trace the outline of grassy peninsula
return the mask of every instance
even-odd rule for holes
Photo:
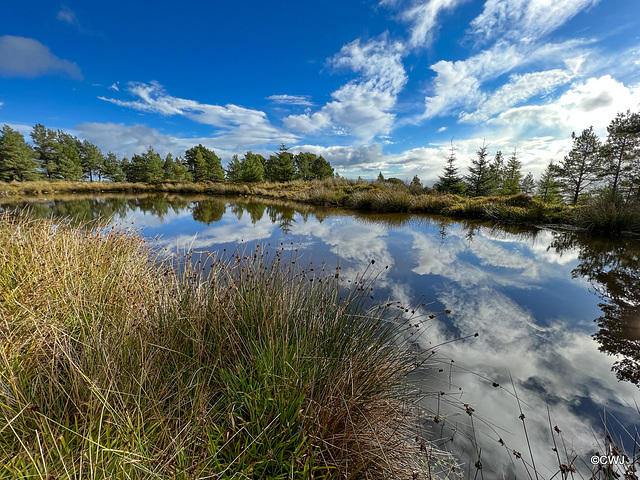
[[[640,233],[640,209],[635,202],[623,202],[603,196],[595,198],[584,204],[576,206],[548,202],[522,194],[505,196],[469,197],[430,191],[425,193],[422,188],[415,188],[411,185],[351,180],[343,178],[332,178],[323,180],[280,182],[250,183],[205,182],[201,183],[158,182],[152,183],[41,181],[0,183],[0,197],[23,199],[27,197],[74,193],[151,193],[229,195],[251,196],[298,202],[321,206],[334,206],[357,210],[381,212],[429,213],[458,218],[487,220],[507,224],[535,225],[546,224],[558,224],[571,225],[604,234]]]
[[[64,221],[33,220],[5,215],[0,218],[0,478],[6,478],[395,478],[425,478],[436,471],[435,455],[415,436],[411,389],[403,380],[420,359],[399,342],[405,323],[395,322],[388,306],[366,311],[364,301],[370,293],[370,280],[361,277],[341,299],[339,272],[312,272],[298,267],[294,251],[285,251],[266,245],[220,258],[208,253],[199,258],[161,259],[136,232],[100,227],[74,227]]]

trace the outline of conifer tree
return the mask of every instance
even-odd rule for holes
[[[560,200],[559,189],[559,185],[555,177],[555,168],[552,161],[550,162],[545,169],[537,185],[537,195],[543,202],[550,203],[556,203]]]
[[[468,167],[469,173],[465,178],[468,185],[468,193],[473,197],[490,195],[494,184],[490,163],[487,159],[487,147],[484,143],[476,152],[477,158],[471,160],[471,165]]]
[[[47,128],[41,124],[36,124],[33,129],[30,135],[34,143],[34,149],[44,171],[45,175],[49,178],[56,178],[57,172],[57,161],[61,152],[61,147],[57,141],[56,132]]]
[[[601,155],[601,142],[593,131],[593,127],[583,130],[582,135],[576,136],[575,132],[572,133],[573,146],[571,150],[557,166],[558,179],[562,182],[563,188],[569,199],[572,205],[576,205],[580,195],[591,187],[602,178],[604,173]]]
[[[531,195],[534,193],[535,185],[535,181],[532,173],[528,172],[526,176],[523,179],[520,185],[520,193],[527,195]]]
[[[0,134],[0,181],[24,181],[37,179],[40,175],[37,171],[37,163],[34,159],[35,153],[25,141],[24,136],[19,132],[5,124]]]
[[[466,186],[462,178],[458,173],[458,169],[455,165],[456,157],[455,150],[455,146],[451,143],[450,153],[446,160],[445,166],[443,171],[443,175],[439,177],[439,181],[434,186],[435,190],[442,193],[462,194],[466,191]]]
[[[503,194],[505,172],[504,159],[503,155],[501,151],[497,151],[495,156],[490,165],[490,186],[487,195]]]
[[[320,155],[319,157],[314,154],[309,154],[314,156],[310,168],[311,172],[311,179],[316,179],[321,180],[334,177],[334,170],[330,163]]]
[[[244,182],[262,182],[264,179],[264,168],[262,164],[262,156],[248,151],[241,161],[241,167],[240,180]]]
[[[295,177],[294,155],[289,152],[285,144],[281,144],[275,155],[271,155],[265,163],[264,170],[265,177],[267,181],[285,182],[293,180]]]
[[[98,176],[100,181],[101,180],[103,165],[104,167],[104,156],[98,147],[84,139],[79,145],[79,153],[81,161],[81,167],[83,171],[83,175],[88,176],[91,182],[93,182],[93,177],[94,171]]]
[[[226,171],[226,178],[228,182],[239,182],[241,177],[241,172],[242,166],[237,154],[234,154],[231,161],[228,163]]]
[[[112,182],[122,182],[126,180],[126,176],[122,168],[122,164],[118,160],[116,156],[113,152],[108,152],[106,156],[105,156],[102,174],[104,177]]]
[[[633,113],[629,110],[624,113],[618,113],[616,117],[612,120],[607,129],[608,134],[606,142],[602,150],[604,174],[608,180],[608,186],[612,197],[614,197],[620,188],[620,184],[629,178],[633,170],[634,162],[640,155],[640,113]]]
[[[513,153],[509,158],[506,166],[504,172],[503,186],[501,192],[504,195],[514,195],[520,193],[522,177],[521,169],[522,165],[518,158],[515,149]]]
[[[200,144],[191,148],[185,152],[185,160],[191,174],[195,181],[201,182],[205,181],[218,182],[224,181],[225,177],[220,158],[216,155],[214,151],[207,148]],[[199,152],[204,163],[204,169],[202,169],[200,165],[197,165],[196,156],[197,152]],[[196,169],[200,170],[196,173]]]

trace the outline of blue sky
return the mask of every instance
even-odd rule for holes
[[[152,144],[157,151],[179,155],[198,142],[214,149],[225,161],[248,150],[268,155],[283,141],[294,151],[311,151],[325,156],[341,175],[374,178],[378,172],[408,180],[416,173],[429,184],[440,174],[452,137],[462,169],[485,139],[491,153],[517,150],[526,170],[538,175],[548,161],[561,159],[571,146],[570,134],[592,126],[604,138],[607,125],[618,111],[640,110],[640,0],[377,0],[304,2],[287,0],[271,1],[125,2],[121,0],[59,3],[48,1],[9,2],[0,14],[0,124],[9,124],[27,135],[35,123],[71,132],[123,157],[142,151]]]

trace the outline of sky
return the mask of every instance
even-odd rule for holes
[[[232,155],[251,151],[268,156],[284,142],[292,152],[308,151],[325,156],[341,176],[375,178],[379,172],[408,181],[416,174],[427,185],[436,181],[453,144],[462,174],[479,147],[486,143],[490,155],[517,152],[525,171],[538,176],[549,161],[559,161],[571,149],[571,133],[591,127],[604,139],[607,126],[619,111],[640,111],[640,0],[399,0],[241,1],[127,2],[119,0],[63,2],[34,0],[4,4],[0,18],[0,125],[7,124],[28,136],[35,123],[69,132],[121,157],[144,151],[151,145],[162,154],[182,155],[185,150],[200,143],[216,151],[225,165]]]

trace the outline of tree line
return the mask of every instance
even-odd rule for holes
[[[470,196],[511,195],[520,193],[537,196],[546,203],[556,203],[564,200],[574,206],[596,192],[624,202],[640,200],[640,113],[619,112],[607,128],[607,138],[603,141],[594,133],[593,127],[583,130],[581,134],[572,133],[572,148],[566,156],[556,163],[550,161],[537,183],[531,173],[522,175],[522,167],[515,150],[506,162],[500,150],[490,159],[485,143],[476,152],[476,157],[471,160],[467,175],[461,175],[456,165],[456,155],[453,143],[442,174],[434,186],[435,191]]]
[[[113,182],[142,182],[151,183],[165,181],[190,182],[252,182],[273,181],[284,182],[298,179],[307,180],[333,178],[334,170],[328,161],[321,156],[309,152],[291,153],[284,143],[270,158],[249,151],[241,158],[234,155],[226,170],[222,166],[221,160],[214,151],[200,144],[189,149],[181,156],[174,158],[170,152],[164,158],[150,146],[145,152],[120,159],[112,152],[105,154],[94,144],[59,130],[55,131],[37,123],[30,134],[34,147],[27,143],[21,133],[5,124],[0,134],[0,181],[26,181],[43,179],[75,181],[86,180],[92,182],[106,180]]]

